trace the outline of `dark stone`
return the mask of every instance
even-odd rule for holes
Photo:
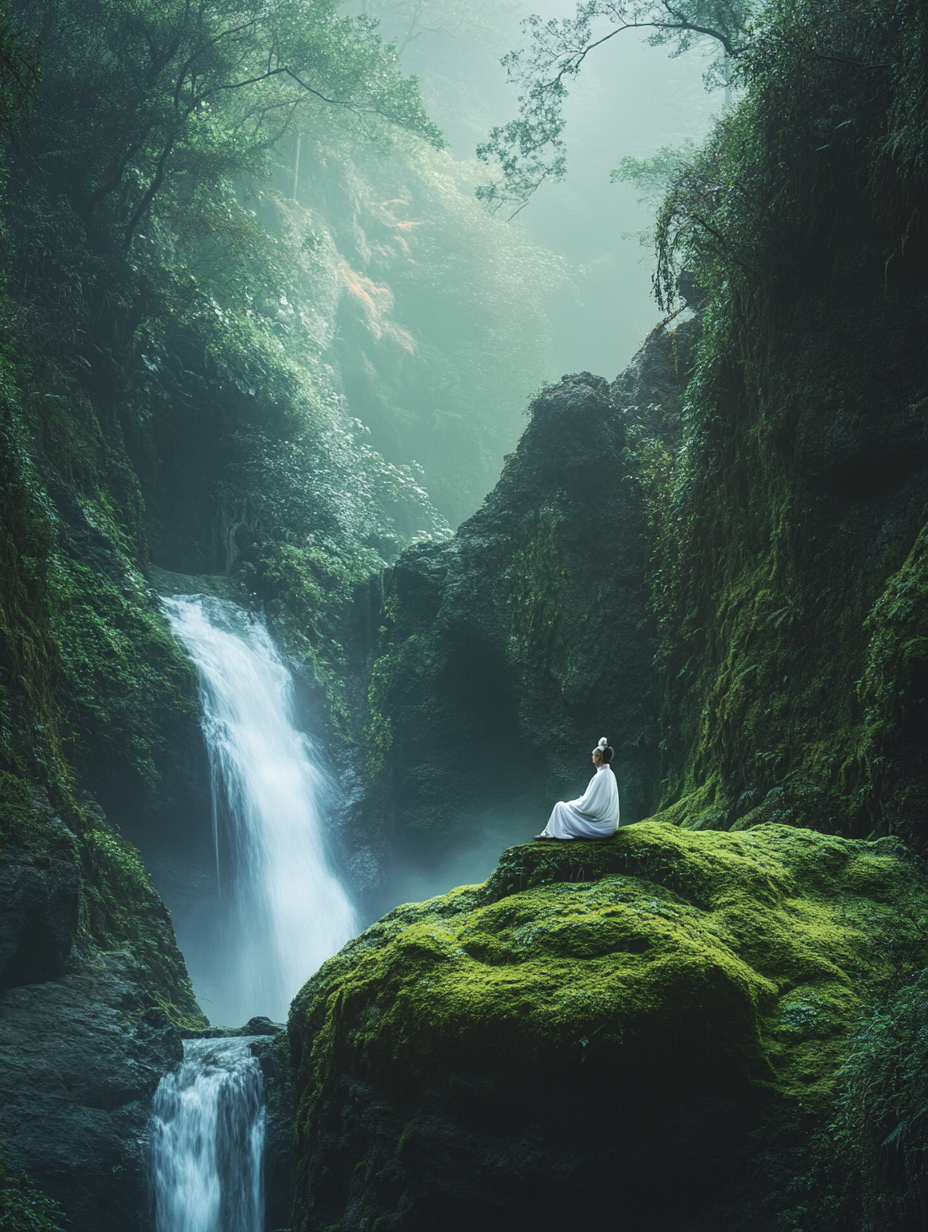
[[[651,337],[627,373],[612,385],[587,371],[564,376],[560,383],[541,392],[516,452],[509,454],[496,487],[450,543],[413,545],[385,577],[378,661],[372,666],[378,708],[369,728],[368,766],[373,766],[372,821],[364,828],[379,837],[397,871],[389,874],[386,891],[372,904],[374,911],[394,903],[391,874],[401,882],[408,867],[429,867],[476,842],[517,842],[543,826],[552,803],[582,793],[589,778],[589,749],[603,733],[611,740],[625,821],[637,820],[655,809],[659,774],[655,715],[658,709],[647,575],[646,521],[628,430],[641,424],[670,442],[678,431],[679,408],[698,322],[685,322],[676,330],[659,329]]]
[[[64,838],[66,831],[59,821],[63,842],[47,846],[40,852],[23,851],[7,852],[0,867],[0,900],[4,904],[0,920],[0,990],[56,979],[63,974],[78,929],[80,906],[80,877],[73,853]]]
[[[282,1024],[275,1023],[265,1016],[257,1016],[250,1019],[245,1025],[243,1029],[243,1034],[248,1035],[260,1036],[277,1035],[283,1028]]]
[[[266,1101],[266,1127],[264,1169],[265,1199],[265,1226],[268,1232],[289,1228],[296,1175],[296,1154],[294,1140],[294,1127],[296,1110],[295,1091],[291,1071],[289,1042],[286,1031],[278,1027],[273,1036],[261,1030],[261,1038],[253,1040],[249,1048],[261,1065]],[[251,1021],[268,1023],[267,1019],[254,1019]]]
[[[420,1092],[415,1104],[389,1097],[373,1084],[342,1075],[324,1112],[317,1154],[307,1162],[306,1174],[314,1183],[312,1205],[298,1200],[294,1228],[362,1229],[369,1211],[387,1211],[381,1226],[396,1232],[471,1232],[476,1228],[496,1232],[525,1227],[545,1232],[601,1227],[644,1232],[669,1232],[677,1227],[680,1208],[697,1209],[712,1196],[729,1170],[744,1167],[746,1117],[742,1108],[728,1098],[680,1099],[670,1116],[665,1105],[647,1108],[646,1101],[625,1099],[613,1086],[598,1093],[579,1082],[573,1091],[515,1086],[501,1071],[476,1079],[469,1073],[449,1073],[445,1086]]]
[[[69,1232],[144,1232],[150,1225],[147,1179],[151,1097],[163,1074],[182,1061],[183,1046],[177,1029],[159,1008],[147,1008],[129,955],[110,954],[59,980],[14,988],[0,995],[0,1045],[5,1059],[0,1074],[0,1124],[4,1145],[49,1195],[61,1203],[70,1221]]]

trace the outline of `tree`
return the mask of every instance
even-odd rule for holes
[[[365,120],[396,125],[440,146],[441,135],[425,114],[415,80],[401,76],[393,49],[381,41],[372,18],[340,16],[334,0],[86,0],[20,2],[21,16],[43,41],[47,69],[33,145],[50,195],[64,194],[87,227],[114,227],[128,250],[155,198],[170,180],[185,179],[190,197],[197,182],[256,171],[301,107],[322,104]]]
[[[546,21],[534,14],[522,24],[532,39],[528,50],[512,50],[502,59],[509,79],[521,89],[518,118],[491,130],[487,140],[477,148],[478,159],[499,169],[497,179],[478,188],[477,195],[492,211],[511,206],[515,215],[544,181],[561,181],[566,173],[563,106],[568,94],[567,83],[578,75],[588,55],[620,34],[633,29],[650,30],[649,44],[674,46],[673,55],[683,54],[696,40],[711,39],[719,45],[720,55],[707,74],[707,85],[729,82],[731,64],[744,50],[757,0],[579,0],[574,17]]]

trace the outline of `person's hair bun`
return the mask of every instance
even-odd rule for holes
[[[611,761],[614,755],[614,750],[608,744],[607,738],[601,737],[593,751],[595,754],[599,754],[601,760],[604,764],[608,765]]]

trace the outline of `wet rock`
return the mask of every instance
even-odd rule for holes
[[[0,867],[0,900],[4,904],[0,919],[0,990],[55,979],[63,973],[77,933],[80,909],[80,876],[73,852],[63,837],[57,844],[46,843],[41,851],[7,851]]]
[[[274,1022],[265,1016],[254,1016],[243,1026],[237,1028],[217,1025],[203,1028],[180,1028],[180,1034],[183,1039],[211,1039],[260,1036],[275,1036],[284,1030],[284,1024]]]
[[[70,1232],[118,1232],[148,1228],[147,1159],[151,1097],[163,1074],[181,1061],[184,1049],[177,1029],[159,1008],[148,1008],[130,955],[110,954],[59,980],[14,988],[0,994],[0,1044],[5,1062],[0,1070],[0,1125],[4,1144],[47,1193],[61,1203],[71,1221]]]
[[[286,1032],[278,1028],[273,1036],[261,1031],[262,1038],[253,1040],[250,1046],[261,1067],[266,1101],[266,1125],[264,1175],[266,1210],[265,1225],[269,1232],[289,1228],[296,1174],[296,1155],[294,1137],[296,1102],[291,1070],[289,1042]]]

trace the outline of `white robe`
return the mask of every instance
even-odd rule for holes
[[[545,829],[542,833],[544,837],[560,839],[589,838],[605,838],[614,833],[619,826],[620,810],[617,782],[611,766],[605,765],[598,768],[583,796],[570,802],[560,802],[555,805]]]

